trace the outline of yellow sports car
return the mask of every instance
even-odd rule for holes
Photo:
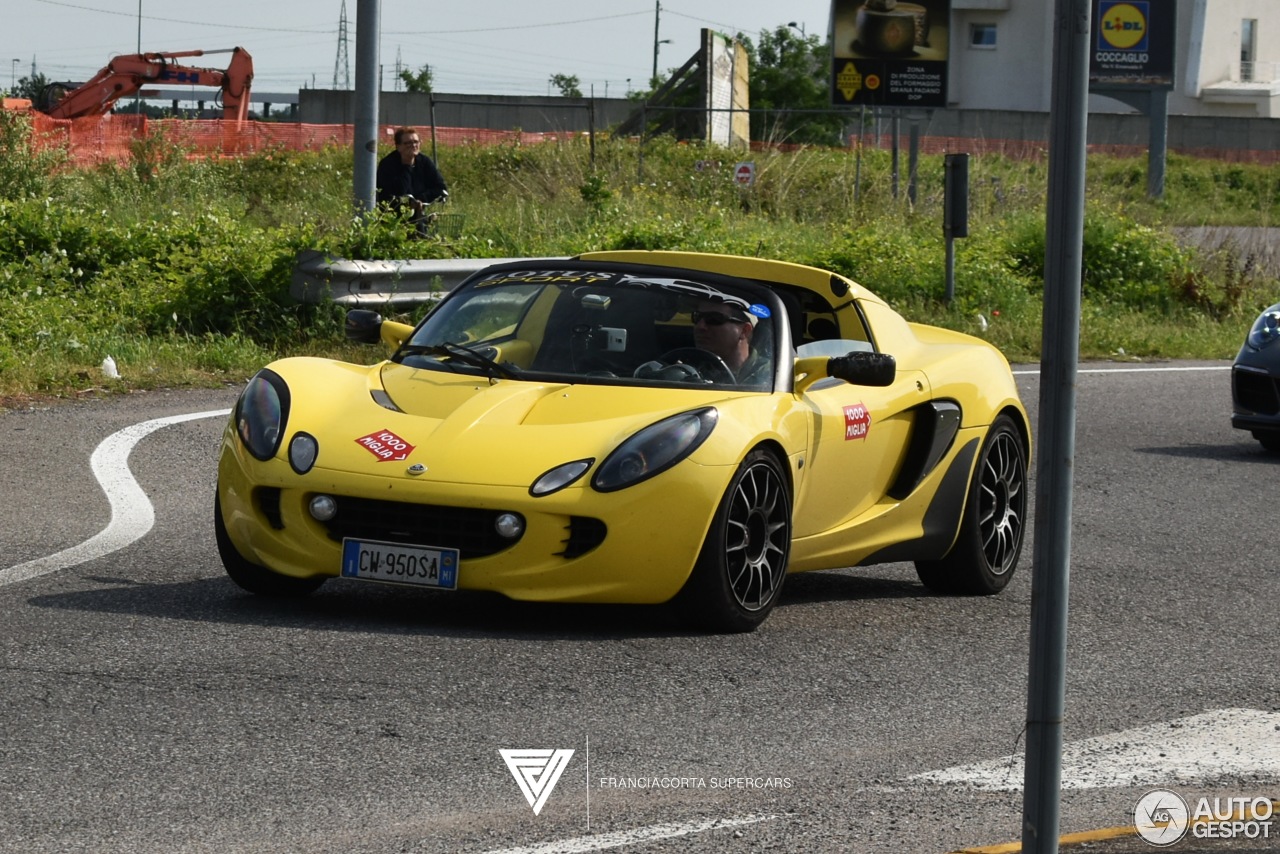
[[[415,327],[355,309],[346,318],[349,338],[389,346],[391,357],[370,367],[311,357],[278,360],[254,375],[241,394],[221,442],[215,520],[220,556],[233,581],[252,593],[303,596],[331,577],[441,589],[489,590],[525,601],[674,604],[699,625],[717,631],[751,631],[770,614],[788,573],[912,560],[925,587],[938,592],[991,595],[1005,587],[1017,566],[1027,520],[1028,419],[1004,356],[982,340],[905,320],[864,287],[828,271],[779,261],[696,253],[620,251],[491,266],[454,289]]]

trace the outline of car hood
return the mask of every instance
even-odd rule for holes
[[[502,380],[406,367],[391,363],[366,368],[330,362],[320,365],[302,363],[321,361],[301,359],[271,366],[288,382],[293,400],[285,440],[301,429],[316,437],[320,447],[316,468],[358,473],[399,475],[415,463],[427,469],[419,477],[440,482],[479,483],[528,487],[538,476],[563,463],[584,458],[600,460],[632,433],[668,415],[712,404],[723,405],[745,395],[712,390],[623,387]],[[383,392],[395,409],[380,405],[375,398]]]

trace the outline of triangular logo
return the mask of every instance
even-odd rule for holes
[[[573,749],[499,749],[500,753],[532,809],[535,815],[539,814],[574,753]]]

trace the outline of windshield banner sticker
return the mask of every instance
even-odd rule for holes
[[[575,270],[517,270],[498,273],[481,281],[478,285],[488,286],[517,283],[526,284],[555,284],[578,283],[593,284],[610,280],[616,274]]]

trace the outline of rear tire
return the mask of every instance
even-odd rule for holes
[[[239,553],[229,536],[223,518],[219,496],[215,496],[215,538],[220,558],[228,575],[240,588],[257,595],[279,598],[300,598],[308,595],[320,587],[326,579],[322,576],[306,578],[298,578],[277,573],[248,560]]]
[[[776,604],[785,580],[791,542],[791,498],[785,473],[773,455],[758,448],[747,455],[732,479],[718,507],[691,576],[677,599],[688,620],[703,629],[729,633],[751,632],[762,623]]]
[[[917,576],[927,588],[938,593],[969,595],[990,595],[1000,592],[1009,582],[1017,566],[1027,524],[1027,467],[1025,446],[1015,423],[1007,414],[995,418],[984,441],[967,497],[959,534],[950,552],[939,561],[916,561]]]

